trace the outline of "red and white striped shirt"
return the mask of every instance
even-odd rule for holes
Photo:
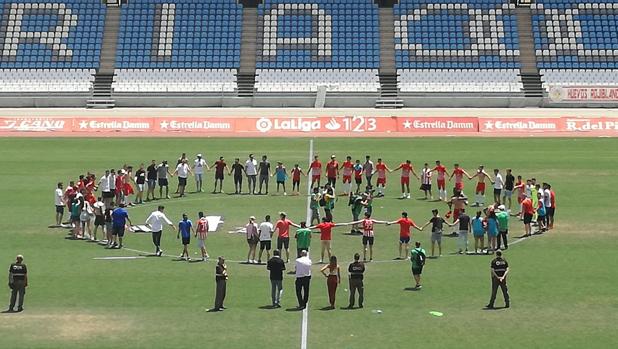
[[[423,168],[422,172],[421,177],[422,184],[429,185],[431,184],[432,180],[432,176],[431,169],[427,168]]]
[[[361,224],[362,224],[363,232],[363,236],[369,237],[373,237],[374,235],[374,231],[373,229],[374,223],[372,219],[364,219]]]

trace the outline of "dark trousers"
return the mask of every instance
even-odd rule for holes
[[[355,295],[358,290],[359,297],[358,298],[358,302],[359,306],[363,306],[364,296],[364,289],[363,280],[359,279],[350,279],[349,282],[350,295],[349,298],[349,306],[352,307],[355,305]]]
[[[508,249],[508,243],[507,239],[508,231],[500,231],[497,237],[497,249],[499,249],[501,248],[501,244],[503,241],[504,245],[504,249]]]
[[[327,279],[327,285],[329,300],[330,305],[334,307],[335,304],[336,292],[338,284],[338,277],[334,275],[329,275]]]
[[[153,230],[152,235],[152,241],[156,248],[156,252],[159,252],[160,250],[160,244],[162,233],[162,231],[154,232]]]
[[[506,279],[502,282],[499,282],[498,278],[492,277],[492,290],[491,297],[489,303],[489,305],[493,307],[496,298],[498,287],[500,287],[502,291],[504,297],[505,305],[509,305],[509,297]]]
[[[311,276],[307,276],[303,277],[296,278],[295,285],[296,294],[299,306],[300,307],[306,307],[309,297],[309,288],[310,284]]]
[[[255,193],[255,189],[256,183],[257,175],[247,175],[248,183],[248,192],[251,193]]]
[[[23,308],[24,298],[26,289],[25,288],[25,283],[20,281],[16,281],[15,283],[14,281],[13,287],[11,293],[10,304],[9,309],[14,309],[17,299],[17,298],[19,294],[19,298],[18,309],[19,309]]]
[[[226,280],[217,280],[216,283],[216,287],[215,304],[213,308],[218,309],[223,307],[226,294]]]

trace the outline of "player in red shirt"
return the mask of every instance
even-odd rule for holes
[[[454,188],[455,190],[463,192],[464,185],[463,181],[463,177],[464,175],[469,179],[471,179],[471,176],[463,169],[459,167],[459,164],[454,164],[454,168],[449,178],[449,182],[453,177],[454,175],[455,179],[455,184]]]
[[[331,155],[331,159],[326,165],[326,169],[327,183],[329,183],[332,187],[334,190],[336,183],[337,178],[339,175],[339,164],[336,160],[336,156],[335,155]]]
[[[485,193],[486,185],[485,180],[488,179],[493,184],[495,183],[484,170],[484,166],[480,165],[477,171],[470,179],[477,177],[478,181],[475,190],[475,203],[473,206],[479,207],[484,206],[485,198]]]
[[[343,172],[342,177],[343,175],[343,192],[340,196],[348,196],[351,191],[351,187],[352,175],[354,172],[354,165],[351,160],[351,156],[347,156],[346,161],[341,164],[339,168]]]
[[[277,249],[281,251],[285,247],[286,259],[286,263],[289,262],[289,235],[290,225],[295,227],[300,228],[300,225],[294,223],[288,219],[285,212],[280,212],[280,218],[275,225],[275,229],[274,233],[277,233]]]
[[[292,194],[295,195],[300,195],[300,189],[299,191],[301,175],[306,175],[303,171],[299,166],[299,164],[295,164],[293,169],[290,171],[292,176],[292,186],[293,184],[292,190]]]
[[[209,168],[214,169],[215,169],[215,177],[214,188],[212,194],[217,193],[217,182],[219,182],[219,189],[218,193],[222,193],[222,186],[224,178],[224,173],[229,171],[227,164],[225,161],[223,156],[222,156],[218,159],[220,160],[215,161],[211,167]]]
[[[429,173],[434,172],[434,171],[438,173],[437,180],[437,184],[439,195],[439,199],[446,202],[447,200],[447,194],[445,184],[445,179],[449,174],[446,168],[446,167],[441,164],[440,159],[435,162],[436,166]]]
[[[377,197],[383,197],[384,195],[384,190],[386,186],[386,172],[392,172],[385,163],[383,163],[381,158],[378,158],[377,162],[375,165],[375,169],[373,174],[377,173],[377,184],[376,182],[377,190]]]
[[[320,185],[321,174],[322,168],[322,164],[319,160],[318,155],[315,155],[314,158],[313,162],[311,162],[309,172],[310,170],[311,176],[311,188],[313,188],[316,183],[318,188]]]
[[[411,228],[414,228],[421,232],[423,230],[415,224],[415,222],[408,218],[408,213],[404,211],[401,215],[402,217],[399,219],[391,222],[387,222],[386,225],[396,224],[400,224],[399,247],[399,255],[398,259],[405,259],[409,258],[409,244],[411,237]],[[405,250],[405,253],[402,257],[402,250]],[[404,247],[405,249],[401,248]]]
[[[524,237],[528,237],[531,236],[532,232],[531,224],[533,217],[535,213],[536,212],[531,199],[528,195],[522,202],[523,221],[524,225],[525,231]]]
[[[330,221],[327,217],[323,217],[322,222],[314,226],[309,227],[309,229],[320,229],[321,251],[321,255],[319,263],[322,264],[324,260],[325,250],[328,256],[328,260],[330,260],[332,252],[331,248],[332,232],[332,228],[343,224],[337,224]]]
[[[548,227],[549,229],[553,229],[554,223],[554,218],[556,206],[556,197],[555,192],[551,189],[551,185],[547,183],[547,189],[549,189],[550,193],[550,199],[551,207],[549,207],[548,212]]]
[[[405,163],[401,163],[398,167],[393,170],[394,171],[401,169],[401,188],[402,194],[401,199],[406,199],[404,198],[410,199],[410,185],[409,187],[410,179],[410,172],[418,179],[420,178],[416,173],[412,165],[410,160],[407,159]],[[407,194],[405,193],[407,188]]]

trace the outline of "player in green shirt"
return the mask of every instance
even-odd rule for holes
[[[297,241],[297,258],[300,258],[301,252],[304,250],[309,251],[311,242],[311,230],[306,227],[306,222],[302,221],[304,222],[300,222],[300,228],[296,232],[295,237]]]
[[[496,211],[496,216],[498,223],[499,233],[497,237],[497,249],[501,249],[501,242],[505,243],[504,244],[504,250],[508,249],[508,244],[507,240],[508,228],[509,215],[504,205],[500,205]]]
[[[420,289],[422,288],[421,281],[421,276],[423,268],[426,258],[426,254],[425,249],[421,248],[421,244],[418,240],[415,244],[415,248],[411,250],[410,254],[411,254],[412,273],[416,283],[415,288]]]

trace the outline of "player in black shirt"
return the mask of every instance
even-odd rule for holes
[[[223,256],[218,256],[218,262],[215,268],[216,293],[215,296],[215,303],[213,308],[208,311],[217,312],[226,309],[223,304],[225,299],[226,293],[226,285],[228,277],[227,271],[227,267],[225,264],[225,260]]]
[[[350,292],[348,309],[353,309],[355,302],[355,294],[357,290],[359,294],[358,303],[359,301],[359,308],[363,308],[364,296],[364,288],[363,281],[365,269],[364,263],[360,262],[360,254],[356,253],[354,256],[354,262],[350,264],[348,268],[349,276],[349,286]]]
[[[285,264],[280,256],[280,252],[277,248],[273,253],[273,257],[268,260],[267,264],[267,268],[270,272],[271,289],[272,305],[273,308],[280,308],[280,299],[283,292],[283,271],[286,270]]]
[[[234,164],[232,164],[231,169],[229,173],[231,176],[233,172],[233,174],[235,189],[235,194],[241,194],[242,188],[242,184],[243,174],[246,174],[244,166],[241,164],[239,158],[234,159]]]
[[[146,181],[146,172],[144,169],[144,164],[140,164],[140,165],[139,169],[135,172],[135,182],[137,186],[137,193],[134,202],[134,204],[142,204],[143,202],[143,194],[144,188]]]
[[[510,168],[506,170],[506,174],[505,178],[504,189],[503,193],[502,204],[506,204],[507,198],[508,200],[508,206],[507,206],[509,210],[511,209],[512,201],[511,196],[512,198],[512,193],[514,189],[514,186],[515,178],[512,174],[512,170]]]
[[[152,160],[150,165],[146,168],[147,176],[146,175],[147,181],[147,194],[146,201],[153,200],[155,199],[154,192],[156,186],[157,178],[157,170],[156,161]]]
[[[11,290],[10,306],[9,307],[8,312],[15,312],[14,308],[17,300],[17,296],[19,295],[18,312],[23,311],[23,306],[26,287],[28,286],[27,268],[25,264],[23,264],[23,255],[16,255],[16,262],[10,265],[9,272],[9,286]]]
[[[502,291],[504,298],[505,304],[505,308],[510,308],[510,302],[507,285],[507,275],[509,271],[509,266],[507,261],[502,258],[502,253],[499,249],[496,253],[496,258],[492,260],[491,265],[491,270],[492,290],[491,297],[489,303],[486,307],[488,309],[493,309],[498,287],[500,287]]]

